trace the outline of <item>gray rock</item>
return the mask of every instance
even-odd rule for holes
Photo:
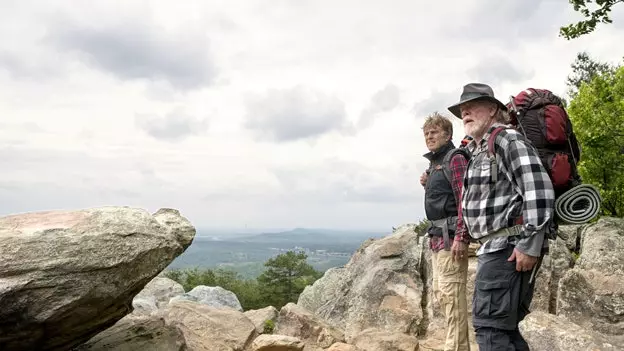
[[[574,260],[572,255],[567,246],[565,241],[561,239],[550,241],[549,254],[545,256],[541,267],[538,272],[533,300],[531,304],[531,311],[542,311],[552,313],[556,312],[558,288],[561,278],[574,266]]]
[[[200,285],[197,286],[187,293],[173,297],[169,302],[178,301],[192,301],[216,308],[231,308],[242,312],[243,309],[236,295],[232,292],[222,288],[223,287],[211,287]]]
[[[258,336],[252,322],[241,312],[231,308],[216,308],[191,301],[178,300],[170,303],[165,307],[157,311],[154,315],[163,317],[166,325],[179,329],[183,334],[188,350],[220,351],[225,350],[249,350],[252,342]]]
[[[299,338],[309,347],[324,348],[328,348],[334,343],[344,341],[344,334],[339,330],[329,325],[304,308],[293,303],[288,303],[280,310],[278,318],[277,327],[273,334],[284,335]]]
[[[322,278],[317,280],[311,285],[306,286],[298,298],[297,305],[301,306],[310,311],[315,311],[321,308],[325,304],[332,301],[340,291],[340,289],[344,283],[345,275],[345,268],[339,267],[334,267],[326,270]]]
[[[184,294],[184,289],[182,285],[168,278],[157,276],[145,286],[143,290],[138,294],[137,294],[133,300],[133,305],[135,312],[148,313],[148,314],[168,304],[171,298]]]
[[[280,335],[259,335],[253,342],[251,346],[251,351],[302,351],[305,345],[302,341],[297,338],[288,336]]]
[[[125,207],[105,207],[73,211],[57,211],[30,213],[0,217],[0,305],[0,350],[66,350],[85,342],[98,333],[113,325],[132,310],[132,299],[154,277],[166,267],[192,243],[196,229],[175,210],[163,209],[152,215],[145,210]]]
[[[531,313],[519,324],[520,331],[532,350],[565,351],[611,351],[622,350],[624,346],[621,341],[587,329],[573,323],[562,317],[540,311]]]
[[[426,262],[426,252],[422,249],[427,241],[420,242],[411,225],[401,226],[392,234],[383,238],[364,242],[343,269],[327,273],[299,298],[301,305],[306,306],[313,314],[332,326],[344,331],[345,338],[348,343],[363,330],[368,328],[417,335],[426,327],[426,313],[422,307],[427,302],[425,282],[431,265]]]
[[[275,324],[279,313],[276,308],[272,306],[269,306],[261,309],[245,311],[244,315],[252,321],[256,327],[256,332],[261,335],[264,331],[265,323],[270,320]]]
[[[407,335],[402,333],[394,333],[372,329],[368,329],[357,335],[352,343],[356,346],[357,350],[366,351],[375,351],[379,350],[390,351],[419,351],[419,342],[417,338],[411,335]]]
[[[602,218],[584,229],[580,256],[574,268],[566,273],[561,279],[558,290],[557,305],[557,314],[565,317],[584,327],[598,331],[607,335],[624,335],[624,280],[624,219],[618,218]]]
[[[155,298],[153,297],[149,297],[139,298],[135,297],[132,302],[133,312],[135,314],[148,314],[148,315],[152,313],[158,309]]]
[[[133,313],[124,317],[113,326],[89,340],[88,342],[77,347],[73,351],[180,351],[187,350],[186,344],[184,336],[180,330],[174,326],[166,325],[162,317],[143,315]]]
[[[582,230],[587,226],[586,224],[578,225],[562,224],[564,225],[559,225],[558,232],[558,237],[566,243],[566,247],[571,251],[577,252],[579,250],[582,233]]]

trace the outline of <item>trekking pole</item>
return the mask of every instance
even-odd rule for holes
[[[543,258],[543,256],[545,255],[541,254],[535,264],[532,270],[532,272],[529,281],[529,285],[532,284],[536,277],[537,273],[537,272],[541,266],[541,265]]]
[[[520,113],[517,109],[517,107],[514,101],[514,96],[511,96],[510,94],[510,103],[512,107],[513,112],[515,113],[517,122],[521,129],[524,136],[526,137],[526,133],[524,128],[520,120]]]

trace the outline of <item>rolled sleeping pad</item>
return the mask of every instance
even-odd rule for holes
[[[555,202],[555,211],[557,216],[563,221],[570,224],[582,224],[588,222],[597,216],[600,210],[602,200],[599,192],[597,188],[590,184],[581,184],[569,190],[560,196]]]

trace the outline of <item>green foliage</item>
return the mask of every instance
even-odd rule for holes
[[[264,322],[263,329],[263,334],[272,334],[275,328],[275,323],[272,321],[274,320],[267,320]]]
[[[429,221],[426,219],[422,219],[416,226],[414,230],[418,235],[424,235],[426,231],[429,226]]]
[[[213,286],[219,286],[234,293],[236,295],[244,310],[256,309],[268,306],[262,300],[258,292],[258,283],[252,279],[244,279],[237,273],[233,271],[224,269],[201,269],[196,267],[189,269],[180,269],[168,270],[163,274],[167,277],[181,284],[186,292],[191,290],[198,285]]]
[[[299,252],[289,251],[268,260],[264,265],[268,268],[257,279],[264,301],[278,309],[290,302],[296,302],[300,293],[302,292],[306,285],[310,285],[323,275],[306,262],[307,256],[304,252]]]
[[[575,252],[571,252],[572,257],[574,262],[577,262],[580,257],[580,253]]]
[[[307,256],[304,252],[295,253],[291,250],[266,261],[264,265],[268,268],[256,279],[245,279],[238,273],[234,271],[220,268],[216,269],[201,269],[197,267],[192,268],[167,270],[163,275],[181,284],[187,292],[199,285],[212,286],[219,286],[234,293],[237,297],[244,310],[257,309],[269,306],[273,306],[279,309],[288,302],[296,302],[299,295],[307,285],[311,285],[314,281],[321,277],[322,273],[316,270],[306,262]]]
[[[624,67],[618,67],[594,75],[590,82],[582,82],[576,96],[570,103],[568,112],[573,123],[575,132],[582,148],[582,160],[579,166],[579,171],[584,183],[589,183],[598,187],[603,198],[602,211],[604,215],[620,217],[624,216],[624,71]]]
[[[589,83],[595,76],[605,74],[614,70],[613,66],[607,63],[597,61],[591,58],[587,52],[580,52],[571,66],[573,71],[567,78],[566,83],[568,87],[568,95],[573,98],[575,97],[583,83]]]
[[[613,6],[618,3],[624,2],[624,0],[569,0],[575,11],[580,12],[586,19],[580,21],[560,28],[560,35],[569,40],[576,38],[594,31],[598,23],[612,23],[612,21],[609,17],[609,14]],[[590,7],[594,7],[593,11]]]

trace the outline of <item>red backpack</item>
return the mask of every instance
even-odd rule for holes
[[[511,124],[529,140],[537,150],[543,165],[546,169],[552,181],[557,197],[582,182],[578,173],[577,166],[581,156],[581,150],[573,130],[572,124],[560,98],[548,90],[529,88],[512,97],[507,105],[511,118]],[[494,131],[489,143],[493,144],[494,138],[501,129]],[[493,145],[488,145],[489,149],[493,151]]]

